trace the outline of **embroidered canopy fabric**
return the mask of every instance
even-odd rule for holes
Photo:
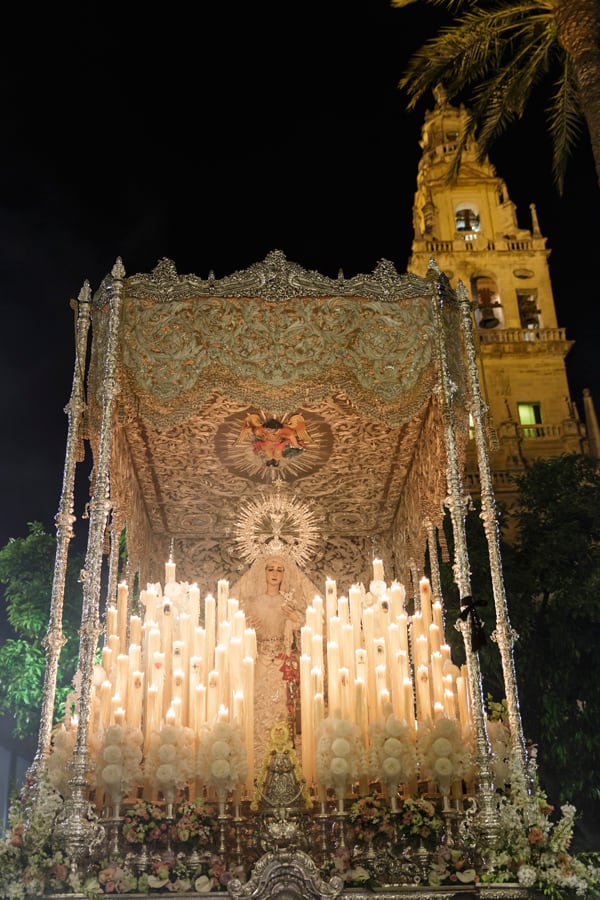
[[[296,516],[296,527],[317,529],[321,560],[312,564],[325,570],[334,554],[345,562],[375,539],[383,554],[399,555],[399,534],[406,549],[421,541],[423,519],[438,521],[446,488],[442,427],[435,393],[440,377],[434,303],[439,302],[434,280],[398,274],[392,264],[382,260],[371,275],[332,279],[300,268],[275,250],[261,263],[220,279],[178,274],[172,261],[162,260],[153,272],[124,278],[121,300],[116,377],[118,383],[111,482],[113,507],[128,529],[128,544],[151,569],[150,559],[164,559],[165,547],[174,539],[191,566],[234,572],[235,558],[253,539],[252,527],[238,521],[245,502],[257,503],[275,486],[287,512],[300,496],[318,522],[304,513]],[[94,296],[92,353],[88,381],[88,415],[93,445],[101,426],[111,295],[106,282]],[[451,303],[443,305],[445,352],[455,388],[462,392],[458,316]],[[281,453],[257,439],[257,429],[270,420],[287,429],[293,443],[286,446],[281,431]],[[416,521],[399,527],[398,515],[408,514]]]

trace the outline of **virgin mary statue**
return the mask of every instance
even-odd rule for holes
[[[254,684],[254,747],[255,759],[260,765],[268,748],[272,728],[283,723],[290,728],[290,733],[298,754],[300,747],[296,737],[299,718],[299,676],[300,630],[304,624],[306,608],[318,591],[291,559],[281,555],[261,556],[230,590],[230,596],[235,597],[246,615],[246,626],[255,630],[257,649]]]

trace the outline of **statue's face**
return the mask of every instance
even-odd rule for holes
[[[279,587],[283,579],[285,568],[282,560],[272,559],[266,563],[265,570],[267,585]]]

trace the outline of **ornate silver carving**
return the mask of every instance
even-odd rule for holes
[[[247,500],[235,524],[235,543],[242,556],[250,563],[266,553],[282,553],[294,560],[296,564],[303,566],[312,555],[320,537],[317,517],[312,509],[298,498],[281,492],[279,483],[276,490],[256,499]]]
[[[294,850],[280,850],[265,854],[255,865],[251,879],[243,885],[237,878],[229,882],[228,893],[232,898],[265,898],[278,898],[278,900],[303,900],[314,898],[338,897],[342,893],[343,883],[341,877],[334,875],[327,882],[322,878],[313,860],[304,851]]]
[[[174,261],[162,258],[150,274],[136,274],[128,278],[128,295],[139,298],[151,298],[162,303],[193,296],[247,298],[260,298],[274,303],[302,297],[344,296],[369,298],[389,302],[402,297],[420,296],[427,287],[425,280],[413,274],[398,274],[392,262],[382,258],[371,275],[360,274],[347,280],[341,271],[336,279],[329,278],[316,271],[309,271],[297,264],[287,260],[283,252],[276,250],[269,253],[264,261],[219,279],[211,272],[206,280],[192,274],[178,275]],[[107,304],[108,288],[104,283],[94,298],[94,306]]]

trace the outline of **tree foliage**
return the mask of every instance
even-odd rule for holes
[[[11,538],[0,551],[0,581],[3,585],[7,619],[13,633],[0,646],[0,712],[12,715],[15,720],[14,736],[20,739],[36,735],[38,730],[46,659],[43,641],[46,636],[49,617],[56,547],[56,539],[45,531],[39,522],[28,523],[29,534],[23,538]],[[82,563],[77,553],[68,564],[63,611],[63,629],[67,642],[61,653],[56,692],[56,715],[64,711],[64,705],[76,666],[78,650],[77,632],[81,615],[81,587],[77,580]]]
[[[540,747],[540,768],[557,791],[561,800],[571,799],[579,806],[586,797],[600,799],[600,747],[597,736],[600,719],[600,521],[600,469],[596,460],[586,456],[571,454],[548,460],[538,460],[517,480],[519,495],[514,513],[517,535],[514,550],[514,566],[508,572],[512,624],[520,636],[514,648],[523,717],[529,735]]]
[[[511,520],[511,542],[506,541],[501,530],[500,545],[510,624],[518,636],[514,648],[517,685],[525,738],[537,745],[540,778],[554,803],[571,802],[592,822],[600,807],[600,747],[597,738],[600,721],[600,488],[599,461],[583,455],[571,454],[547,460],[536,460],[516,481],[518,491],[517,502],[499,518],[501,522]],[[473,597],[481,604],[480,611],[488,643],[478,652],[486,692],[498,703],[505,697],[499,653],[492,636],[495,620],[487,544],[480,519],[480,506],[475,503],[465,518]],[[453,623],[451,611],[459,606],[450,563],[442,567],[444,600],[447,608],[447,626]],[[447,627],[447,638],[453,647],[453,659],[465,658],[461,639]],[[447,541],[452,554],[452,534],[447,528]]]
[[[432,90],[442,85],[449,98],[464,101],[469,109],[467,129],[459,144],[450,176],[457,174],[463,148],[476,137],[482,162],[498,137],[544,94],[548,129],[552,139],[554,180],[561,194],[568,159],[585,122],[590,136],[597,176],[600,184],[600,4],[595,0],[424,0],[432,5],[445,8],[451,15],[451,24],[445,25],[412,56],[398,85],[408,93],[410,108]],[[415,0],[391,0],[392,6],[405,7]]]

